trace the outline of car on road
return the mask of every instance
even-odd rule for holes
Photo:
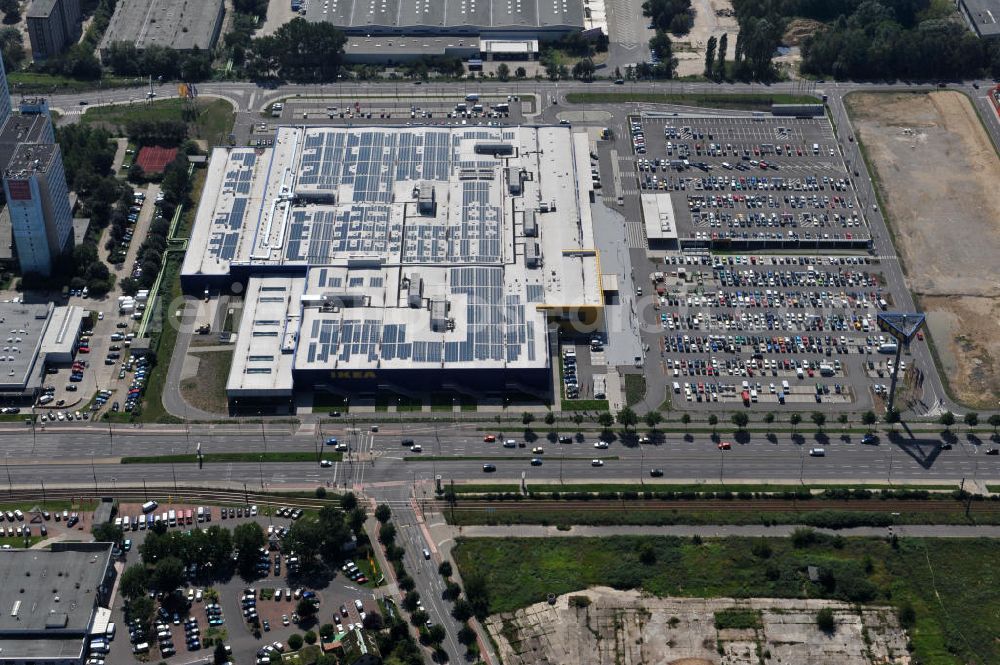
[[[487,463],[488,464],[483,464],[483,472],[487,473],[491,473],[496,471],[496,465]]]
[[[990,447],[992,448],[987,449],[985,453],[987,455],[1000,455],[1000,448],[994,447]]]
[[[604,461],[600,459],[593,459],[591,463],[592,467],[603,467],[604,465]]]
[[[544,461],[540,458],[536,457],[531,459],[530,464],[533,466],[541,466],[543,462]]]
[[[650,476],[653,477],[662,477],[664,474],[663,470],[658,468],[654,468],[650,470]]]
[[[331,437],[326,440],[325,444],[329,446],[336,446],[338,443],[338,439],[335,437]]]
[[[558,437],[558,439],[559,443],[564,444],[572,443],[573,440],[571,436],[565,435],[563,435]]]
[[[332,461],[325,459],[324,459],[320,461],[320,466],[324,468],[328,468],[333,466],[333,465]]]
[[[488,434],[484,436],[483,441],[487,443],[489,443],[496,442],[497,438],[496,436],[491,434]]]
[[[419,444],[414,444],[410,447],[410,451],[414,453],[421,453],[422,451],[422,446]]]
[[[951,450],[953,445],[949,442],[942,442],[938,444],[938,449],[941,450]]]
[[[867,445],[876,445],[880,442],[878,436],[872,433],[866,433],[861,439],[861,443]]]
[[[717,444],[717,448],[720,450],[730,450],[732,445],[731,442],[727,441],[721,441]]]
[[[821,447],[811,448],[809,451],[809,455],[815,457],[821,457],[825,456],[825,449]]]
[[[424,555],[425,560],[429,560],[431,558],[431,554],[429,550],[427,548],[423,548],[422,551],[423,557]]]
[[[544,449],[541,447],[534,447],[531,452],[536,455],[544,453]]]
[[[609,447],[609,443],[605,441],[599,441],[594,443],[594,448],[597,449],[608,449]]]

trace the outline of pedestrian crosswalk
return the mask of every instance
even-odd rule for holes
[[[641,222],[627,221],[625,225],[626,237],[626,242],[630,248],[644,249],[648,248],[647,238],[645,232],[645,226]]]

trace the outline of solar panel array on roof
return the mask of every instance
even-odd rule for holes
[[[336,254],[348,252],[383,253],[394,253],[399,251],[402,229],[400,223],[390,223],[390,208],[387,204],[342,206],[334,209],[294,209],[290,215],[289,228],[289,240],[285,249],[285,258],[290,261],[318,264],[330,261]]]

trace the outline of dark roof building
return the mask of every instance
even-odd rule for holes
[[[6,550],[0,553],[0,663],[44,662],[53,665],[70,665],[83,662],[88,644],[88,637],[98,607],[107,607],[114,579],[111,543],[55,543],[50,550]]]

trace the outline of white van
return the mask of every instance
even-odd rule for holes
[[[106,629],[106,636],[109,641],[113,640],[115,636],[116,630],[116,626],[114,622],[110,622]]]
[[[142,504],[141,509],[144,514],[148,514],[154,510],[158,507],[158,503],[155,501],[149,501]]]
[[[681,392],[681,388],[679,383],[677,382],[673,382],[673,385],[672,383],[674,393],[678,394]]]
[[[517,444],[516,440],[512,439],[505,439],[503,443],[503,447],[508,448],[513,448],[517,446]]]
[[[787,380],[783,380],[781,383],[783,391],[783,392],[788,393],[789,391],[789,384]]]

